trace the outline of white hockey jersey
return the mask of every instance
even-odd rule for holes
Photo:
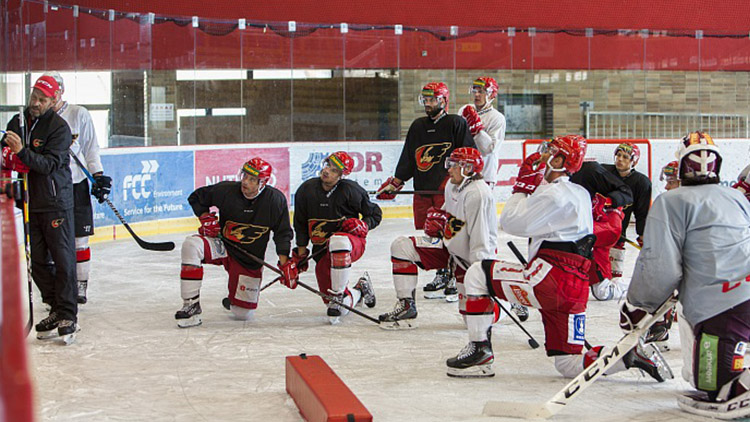
[[[591,210],[592,206],[590,196],[587,190],[579,185],[570,182],[568,176],[561,176],[551,183],[539,186],[533,194],[515,193],[506,203],[502,211],[500,219],[501,229],[507,233],[512,235],[531,238],[528,260],[531,261],[538,251],[543,240],[560,242],[577,241],[585,236],[593,233],[593,216]]]
[[[87,109],[81,106],[71,104],[66,102],[58,112],[58,113],[68,124],[71,130],[73,142],[70,149],[86,167],[88,171],[92,174],[103,171],[99,151],[99,146],[94,128],[92,119]],[[73,184],[78,183],[87,178],[85,174],[73,158],[71,158],[70,163]]]
[[[502,113],[493,107],[491,103],[487,103],[483,109],[478,111],[480,117],[485,128],[473,138],[477,148],[480,152],[484,161],[484,168],[482,172],[484,181],[493,186],[497,180],[497,174],[499,169],[500,145],[504,140],[506,128],[506,120]],[[467,104],[460,108],[457,114],[461,116],[465,107],[476,107],[472,104]]]
[[[466,180],[460,185],[448,183],[445,189],[445,201],[443,209],[466,224],[449,239],[443,238],[444,244],[451,254],[464,261],[460,264],[467,269],[470,264],[485,259],[495,259],[497,249],[497,215],[494,198],[491,193],[489,186],[481,180]]]
[[[644,233],[644,245],[637,259],[627,298],[629,302],[650,312],[654,310],[677,289],[685,318],[693,326],[750,299],[750,203],[738,190],[716,184],[694,186],[685,186],[663,193],[656,198],[649,212]]]

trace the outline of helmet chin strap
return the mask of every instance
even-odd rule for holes
[[[547,171],[556,172],[565,172],[565,168],[564,166],[559,169],[556,169],[552,167],[551,162],[556,156],[554,156],[550,155],[548,159],[546,165]]]

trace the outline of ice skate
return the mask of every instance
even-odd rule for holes
[[[417,312],[415,301],[413,298],[400,298],[397,302],[391,312],[379,315],[380,324],[380,328],[388,330],[393,330],[412,329],[417,328],[416,322]]]
[[[642,344],[640,343],[622,358],[626,368],[637,368],[644,372],[653,378],[658,382],[663,382],[668,379],[673,379],[674,377],[671,369],[657,347],[653,344]]]
[[[654,343],[657,346],[660,352],[670,351],[669,342],[669,331],[671,327],[675,313],[674,309],[667,313],[662,321],[657,322],[651,326],[645,338],[644,344]]]
[[[336,325],[340,323],[340,319],[342,314],[341,308],[338,303],[342,303],[344,299],[344,293],[336,293],[329,290],[328,292],[334,300],[329,301],[327,310],[327,314],[329,318],[330,325]]]
[[[183,307],[175,313],[175,317],[177,324],[180,328],[186,328],[201,325],[202,321],[200,315],[202,312],[198,297],[194,297],[196,298],[184,300]]]
[[[53,338],[58,336],[56,330],[59,324],[58,316],[57,316],[56,312],[51,312],[48,316],[35,325],[35,329],[37,333],[37,339],[42,340]]]
[[[83,304],[87,303],[87,280],[77,281],[78,294],[77,295],[77,303],[79,304]]]
[[[57,330],[57,334],[65,345],[70,345],[74,343],[76,339],[76,333],[80,331],[80,326],[75,322],[71,320],[66,320],[64,319],[59,321]]]
[[[511,303],[511,309],[522,323],[528,320],[529,316],[529,312],[527,307],[519,304],[513,303]]]
[[[448,285],[450,278],[450,272],[446,269],[439,269],[436,273],[435,278],[429,283],[423,287],[424,297],[428,299],[442,299],[446,297],[445,289]]]
[[[445,301],[450,303],[458,301],[458,291],[456,285],[456,277],[451,276],[444,290]]]
[[[222,299],[222,305],[225,310],[230,311],[231,309],[231,302],[229,298],[227,297],[226,297]]]
[[[491,346],[490,339],[480,342],[470,342],[460,351],[456,357],[450,358],[445,362],[448,368],[447,375],[452,377],[469,378],[481,378],[494,376],[494,372],[491,367],[494,361],[494,357]]]
[[[353,288],[360,291],[362,295],[362,302],[369,308],[373,308],[376,304],[376,299],[373,287],[368,273],[366,271]]]

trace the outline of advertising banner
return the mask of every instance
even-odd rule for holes
[[[290,175],[289,168],[290,162],[288,146],[276,147],[261,147],[249,146],[247,147],[232,147],[224,149],[202,149],[195,151],[195,188],[213,184],[227,180],[236,180],[239,173],[245,162],[254,157],[258,157],[270,163],[273,169],[273,177],[268,183],[283,192],[290,199]]]

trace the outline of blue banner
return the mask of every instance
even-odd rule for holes
[[[110,200],[128,223],[190,216],[194,214],[186,200],[194,188],[194,151],[168,151],[166,152],[153,152],[107,155],[101,157],[105,173],[113,179]],[[94,216],[95,226],[103,226],[121,223],[106,204],[99,204],[94,200]]]

